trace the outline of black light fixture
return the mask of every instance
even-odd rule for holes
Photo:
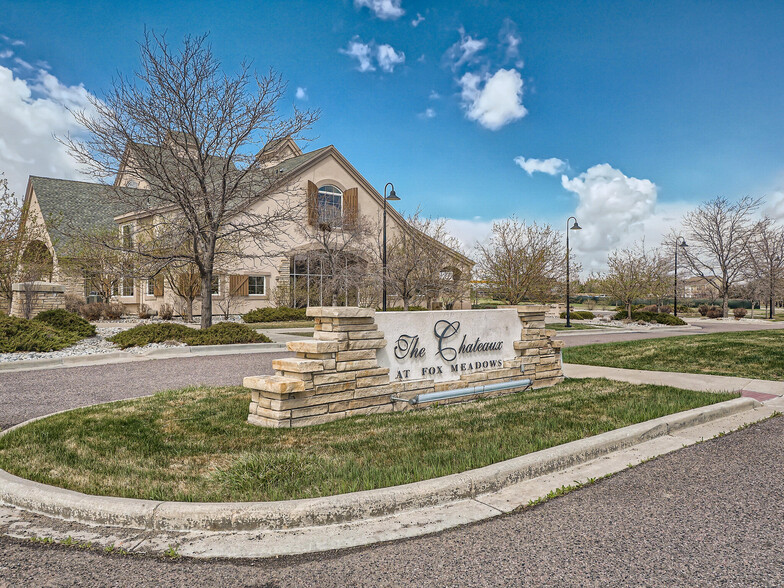
[[[677,317],[677,280],[678,258],[678,246],[685,250],[688,246],[685,240],[681,235],[676,238],[675,256],[674,287],[674,306],[673,311],[675,316]]]
[[[770,270],[770,280],[769,303],[769,318],[773,319],[775,315],[774,298],[774,289],[775,285],[774,274],[774,264],[778,265],[781,261],[780,257],[776,257],[771,259]]]
[[[569,217],[567,220],[566,247],[566,322],[565,326],[571,329],[570,314],[570,273],[569,250],[569,230],[579,230],[583,229],[579,225],[575,217]],[[573,225],[569,228],[569,221],[573,219],[574,221]]]
[[[387,273],[386,269],[387,265],[387,232],[386,228],[387,210],[387,201],[399,201],[400,199],[396,194],[394,187],[394,185],[389,181],[384,188],[383,221],[383,250],[382,273],[383,292],[382,295],[382,310],[387,311]],[[391,192],[387,196],[387,187],[391,187]]]

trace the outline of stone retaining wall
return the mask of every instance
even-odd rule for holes
[[[36,281],[32,282],[16,283],[12,284],[12,293],[11,316],[32,319],[43,311],[61,308],[65,308],[64,285]]]
[[[517,310],[521,325],[520,339],[514,343],[516,357],[503,361],[503,368],[465,374],[458,380],[438,382],[428,379],[390,381],[389,368],[379,366],[376,356],[377,350],[387,345],[384,334],[377,329],[374,309],[350,307],[310,307],[306,313],[315,319],[314,339],[288,342],[288,349],[296,353],[296,357],[274,360],[273,365],[277,375],[245,377],[242,385],[251,390],[249,423],[261,426],[289,428],[319,424],[355,415],[389,412],[414,408],[409,403],[391,400],[391,396],[410,399],[419,394],[530,378],[535,388],[553,385],[563,380],[560,350],[563,342],[552,339],[556,331],[546,330],[544,320],[545,308],[541,306],[519,306]],[[476,399],[477,394],[438,402],[442,404]],[[491,395],[515,393],[514,388]]]

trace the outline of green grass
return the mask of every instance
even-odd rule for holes
[[[784,380],[784,330],[776,330],[673,337],[618,343],[596,344],[563,349],[563,361],[570,363],[585,364],[620,368],[734,376],[771,380]]]
[[[223,322],[213,325],[205,329],[197,329],[175,323],[160,323],[139,325],[110,337],[108,341],[112,342],[124,349],[129,347],[142,346],[152,343],[161,343],[167,341],[178,341],[192,346],[266,342],[272,341],[265,335],[260,334],[245,324]]]
[[[238,387],[189,389],[159,393],[151,397],[79,409],[49,417],[13,431],[0,438],[0,466],[14,475],[87,493],[159,500],[204,501],[255,501],[315,497],[397,485],[465,471],[646,420],[736,397],[731,394],[710,394],[665,387],[586,379],[500,398],[409,412],[355,417],[323,425],[294,429],[266,429],[247,424],[249,390]]]
[[[590,325],[578,323],[572,323],[571,327],[566,327],[565,323],[548,323],[545,328],[552,329],[558,331],[585,330],[589,330],[593,329],[602,328],[594,325]]]
[[[297,321],[299,320],[295,320],[291,321],[266,322],[256,323],[247,323],[248,326],[254,329],[269,329],[292,328],[311,328],[315,326],[314,321],[308,320]]]

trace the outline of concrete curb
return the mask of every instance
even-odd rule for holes
[[[17,361],[0,363],[0,372],[7,372],[100,365],[151,360],[156,359],[168,359],[189,356],[222,355],[256,353],[265,353],[286,351],[286,343],[261,343],[218,345],[193,346],[152,349],[142,353],[133,353],[121,351],[97,354],[46,359],[21,360]]]
[[[168,502],[93,496],[29,481],[0,470],[0,502],[32,512],[93,525],[119,526],[145,530],[182,531],[268,531],[310,528],[371,519],[437,506],[442,506],[494,492],[523,481],[554,472],[690,427],[757,408],[763,404],[749,398],[740,398],[651,420],[466,472],[400,486],[319,498],[274,502],[224,503],[196,503]]]

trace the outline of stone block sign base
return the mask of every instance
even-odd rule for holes
[[[391,380],[389,367],[379,367],[376,352],[387,345],[384,334],[377,329],[374,309],[353,307],[310,307],[306,314],[315,319],[314,339],[287,342],[288,349],[296,353],[296,357],[273,360],[276,375],[245,377],[242,385],[252,391],[248,423],[265,427],[288,428],[320,424],[351,416],[411,409],[413,405],[400,401],[393,401],[390,397],[411,398],[419,394],[531,378],[534,389],[553,385],[563,380],[561,353],[562,342],[554,339],[555,331],[545,329],[545,306],[518,306],[517,312],[521,325],[520,340],[514,342],[514,357],[504,360],[502,368],[466,373],[457,380],[437,382],[431,379]],[[472,395],[439,402],[440,404],[473,400],[479,395]],[[513,388],[481,397],[513,393],[517,390]],[[427,402],[414,407],[427,407]]]
[[[12,292],[11,316],[32,319],[40,313],[47,310],[65,308],[65,287],[61,285],[47,282],[33,281],[35,282],[12,283]]]

